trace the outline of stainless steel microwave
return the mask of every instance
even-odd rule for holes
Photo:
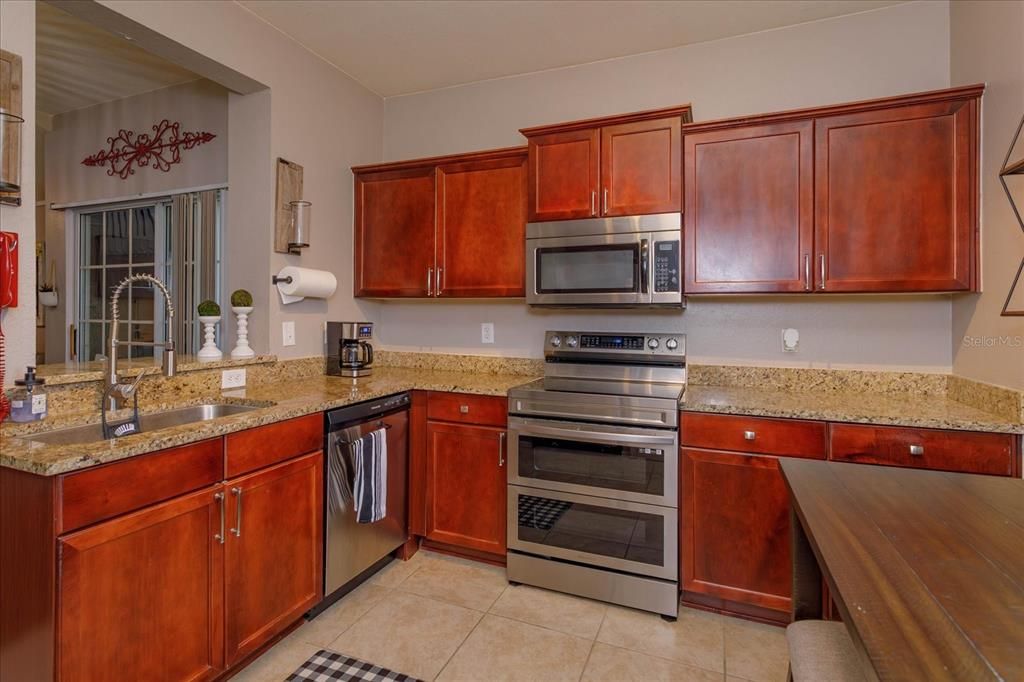
[[[682,307],[681,264],[681,213],[527,223],[526,260],[527,303],[536,306],[586,307],[634,307],[645,306]]]

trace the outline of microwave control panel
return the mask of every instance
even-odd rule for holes
[[[657,241],[654,247],[654,293],[673,292],[680,292],[680,241]]]

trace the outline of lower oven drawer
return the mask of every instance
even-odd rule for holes
[[[562,559],[605,568],[674,581],[678,579],[678,509],[554,491],[508,485],[508,548],[536,555]]]

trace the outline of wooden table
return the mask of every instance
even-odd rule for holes
[[[1024,481],[1019,479],[783,458],[781,467],[793,501],[792,530],[794,573],[793,615],[796,620],[822,617],[820,579],[822,575],[864,660],[866,674],[884,680],[1024,680]]]

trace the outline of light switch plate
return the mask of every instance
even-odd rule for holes
[[[244,387],[246,384],[246,369],[242,368],[237,369],[231,369],[222,371],[222,389],[227,389]]]
[[[494,344],[494,323],[481,323],[481,343],[486,344]]]
[[[296,345],[295,329],[295,325],[294,321],[286,321],[282,323],[282,346],[292,346]]]
[[[797,352],[799,345],[799,331],[794,328],[786,328],[782,330],[782,348],[783,352]]]

